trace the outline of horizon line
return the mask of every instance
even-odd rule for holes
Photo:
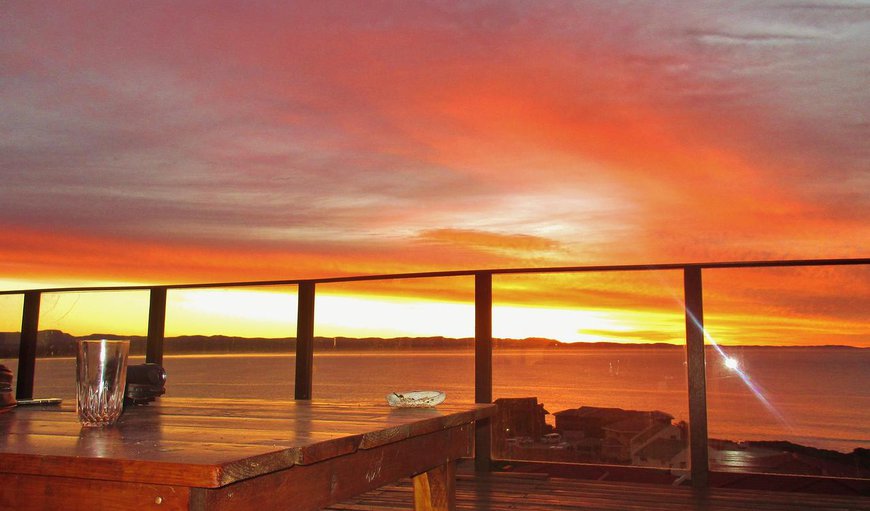
[[[596,341],[583,341],[569,342],[551,338],[539,337],[512,338],[508,337],[493,337],[492,341],[507,341],[519,343],[532,341],[539,344],[534,348],[544,348],[549,347],[540,345],[545,343],[556,344],[550,348],[564,346],[564,347],[581,346],[592,347],[604,345],[611,347],[648,347],[671,348],[685,348],[685,344],[660,341],[638,342]],[[475,337],[451,337],[435,335],[431,336],[407,336],[385,337],[371,336],[359,337],[337,336],[314,336],[315,340],[328,341],[332,340],[397,342],[401,340],[434,340],[474,342]],[[180,334],[171,336],[165,336],[164,340],[198,337],[208,339],[235,339],[249,341],[297,341],[297,336],[273,337],[248,337],[236,335],[220,334]],[[792,345],[782,344],[719,344],[719,346],[730,348],[800,348],[857,349],[862,350],[870,347],[836,344]],[[133,340],[147,340],[147,334],[133,334],[95,333],[77,335],[58,329],[43,329],[38,333],[55,332],[80,340],[99,338],[113,339],[126,338]],[[0,331],[0,335],[20,335],[21,331]],[[711,344],[705,343],[705,348],[716,348]]]

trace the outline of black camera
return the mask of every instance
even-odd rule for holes
[[[125,405],[142,405],[153,401],[158,397],[165,393],[166,372],[161,365],[152,363],[143,363],[145,364],[129,365],[127,369],[127,375],[125,391]]]

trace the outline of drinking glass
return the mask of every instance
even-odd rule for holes
[[[112,425],[121,414],[123,407],[129,346],[129,340],[85,340],[78,341],[76,365],[77,401],[77,411],[81,424],[87,427]]]

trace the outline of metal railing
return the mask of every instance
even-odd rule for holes
[[[709,472],[708,453],[706,372],[702,272],[709,269],[742,268],[767,268],[864,265],[870,264],[870,258],[846,258],[842,259],[826,259],[627,265],[579,266],[467,270],[354,276],[323,278],[165,285],[159,286],[102,286],[55,288],[0,291],[0,295],[24,295],[16,393],[17,400],[33,398],[33,393],[40,301],[43,293],[146,290],[150,292],[146,354],[146,362],[162,364],[166,311],[167,290],[297,285],[298,289],[295,389],[295,399],[312,399],[316,284],[450,277],[474,277],[475,337],[475,402],[490,403],[493,397],[492,348],[492,280],[494,275],[653,271],[679,271],[683,273],[686,334],[686,358],[688,389],[690,467],[692,484],[697,487],[707,487]],[[475,463],[478,470],[488,470],[491,462],[491,432],[488,420],[477,425]]]

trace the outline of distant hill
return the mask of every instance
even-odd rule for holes
[[[37,343],[37,357],[64,356],[75,356],[75,345],[76,337],[58,330],[47,330],[38,332]],[[7,358],[16,358],[18,353],[20,338],[19,332],[0,332],[0,357]]]
[[[167,353],[182,354],[213,353],[279,353],[296,352],[296,337],[276,338],[190,335],[183,336],[167,337],[164,341],[164,348]],[[315,342],[315,351],[401,350],[472,350],[475,342],[472,338],[419,337],[415,338],[380,338],[316,337]],[[145,353],[146,337],[99,333],[80,336],[74,336],[58,330],[46,330],[38,332],[37,343],[37,357],[75,356],[76,340],[105,339],[129,339],[131,343],[131,353],[141,355]],[[547,339],[497,339],[493,341],[495,347],[505,349],[541,349],[564,345],[558,341]],[[19,332],[0,332],[0,357],[13,358],[17,356],[20,339]]]
[[[164,341],[164,348],[167,353],[182,354],[213,353],[279,353],[294,352],[296,347],[296,337],[277,338],[189,335],[168,337]],[[401,350],[474,350],[474,338],[450,338],[435,336],[430,337],[414,337],[386,338],[372,337],[360,338],[338,337],[315,337],[315,351]],[[131,339],[131,354],[145,354],[146,337],[101,333],[76,336],[57,330],[45,330],[38,333],[37,344],[37,357],[74,356],[76,341],[87,339]],[[547,338],[530,338],[526,339],[493,339],[495,349],[525,349],[578,348],[582,347]],[[20,334],[16,332],[0,332],[0,357],[17,357]],[[590,344],[583,343],[585,347],[608,347],[610,343]]]
[[[166,337],[164,341],[165,352],[174,354],[225,353],[293,353],[296,348],[296,337],[276,338],[190,335]],[[434,336],[430,337],[412,337],[386,338],[372,337],[360,338],[338,337],[315,337],[315,351],[412,350],[474,350],[474,338],[450,338]],[[131,354],[144,356],[147,337],[100,333],[76,336],[57,330],[43,330],[37,334],[37,357],[75,356],[76,341],[84,339],[131,339]],[[567,343],[545,338],[527,338],[523,339],[493,339],[494,349],[558,349],[571,350],[604,349],[683,349],[684,346],[662,343],[627,344],[603,342],[591,343]],[[0,332],[0,358],[17,358],[20,336],[19,332]],[[824,346],[824,348],[849,349],[862,349],[843,346]],[[775,349],[777,348],[760,346],[751,348]]]

